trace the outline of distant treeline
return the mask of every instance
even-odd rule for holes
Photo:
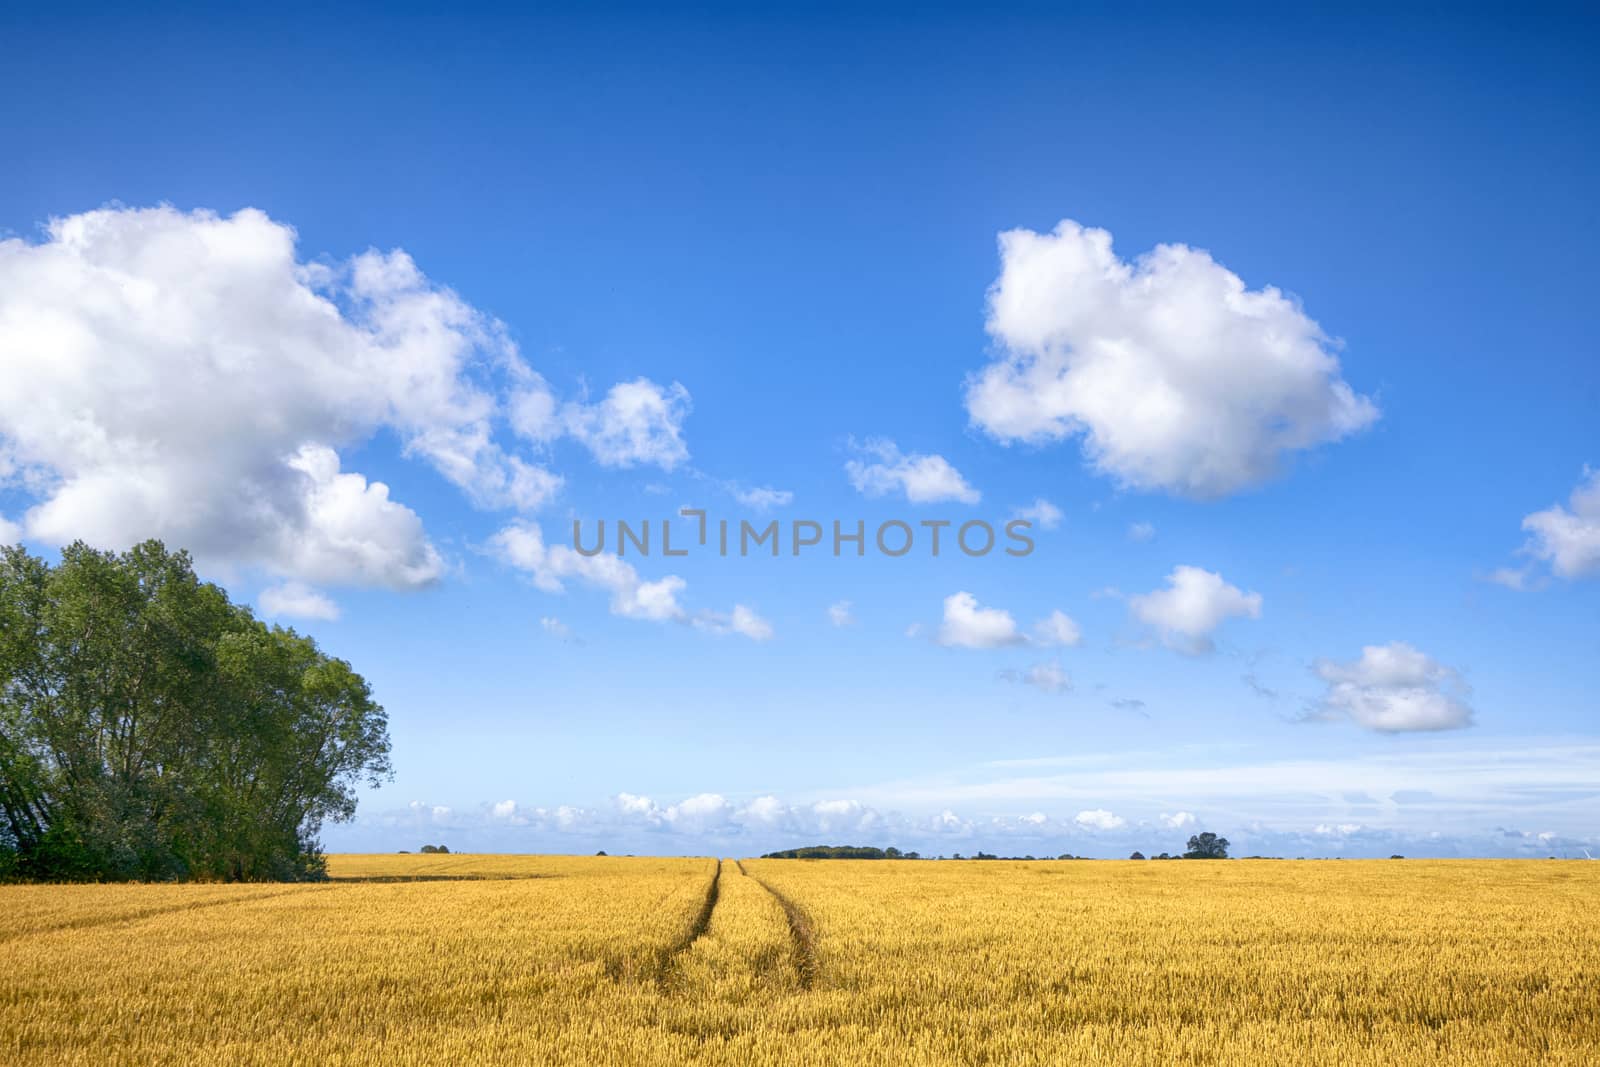
[[[915,852],[903,853],[895,847],[883,848],[860,846],[810,846],[765,854],[759,858],[767,859],[921,859],[920,853]]]
[[[294,631],[263,624],[216,585],[198,581],[188,556],[152,540],[121,554],[98,552],[79,542],[66,548],[55,567],[17,547],[0,547],[0,878],[91,880],[271,880],[319,877],[324,869],[316,835],[323,822],[353,815],[358,782],[376,783],[389,774],[387,721],[361,676]]]
[[[760,857],[764,859],[924,859],[917,851],[903,852],[894,847],[880,848],[865,846],[832,846],[822,845],[771,852]],[[1151,858],[1159,860],[1178,859],[1227,859],[1228,840],[1210,832],[1190,836],[1187,851],[1178,857],[1164,852]],[[955,860],[994,860],[1031,861],[1050,858],[1031,855],[1013,856],[1001,856],[981,851],[970,857],[957,853],[948,858]],[[1089,859],[1064,852],[1055,858],[1059,860]],[[1142,853],[1136,851],[1129,858],[1136,860],[1147,859]],[[930,859],[946,860],[946,856],[941,855]]]

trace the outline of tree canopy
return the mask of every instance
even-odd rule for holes
[[[388,722],[364,679],[345,662],[322,653],[310,638],[259,621],[217,586],[197,580],[189,556],[150,540],[120,555],[73,543],[54,567],[18,547],[0,548],[0,875],[62,879],[292,879],[321,876],[320,826],[353,816],[359,782],[376,784],[390,776]]]
[[[1191,836],[1188,842],[1188,850],[1184,854],[1184,859],[1226,859],[1229,841],[1211,832],[1205,832]]]

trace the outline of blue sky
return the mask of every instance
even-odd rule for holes
[[[521,851],[751,852],[824,839],[957,852],[1112,855],[1176,848],[1198,827],[1274,855],[1557,854],[1600,842],[1600,481],[1600,362],[1594,343],[1597,23],[1579,12],[1366,18],[806,10],[385,14],[349,8],[213,18],[8,10],[0,101],[0,531],[43,552],[74,536],[113,548],[150,535],[193,547],[208,578],[356,664],[390,712],[397,776],[324,838],[333,849],[451,847]],[[599,565],[568,555],[572,521],[667,519],[686,506],[736,521],[1004,521],[1048,501],[1031,556],[656,557]]]

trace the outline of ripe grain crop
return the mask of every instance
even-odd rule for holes
[[[330,882],[304,885],[0,886],[0,1061],[9,1064],[716,1064],[1401,1063],[1600,1063],[1600,865],[1551,862],[1134,862],[734,861],[455,855],[332,857]]]

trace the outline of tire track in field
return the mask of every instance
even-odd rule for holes
[[[659,989],[666,991],[679,958],[693,946],[709,929],[713,913],[718,902],[723,861],[717,857],[713,874],[700,908],[693,921],[680,939],[664,951],[655,970],[655,981]]]
[[[273,892],[153,907],[111,915],[91,915],[68,921],[0,935],[0,943],[64,931],[135,922],[149,918],[222,906],[243,904],[294,895],[307,895],[336,888],[325,884],[320,886],[304,886]]]
[[[810,990],[819,978],[819,967],[814,934],[809,918],[799,906],[776,890],[768,883],[746,870],[740,860],[735,860],[736,865],[741,873],[752,880],[774,898],[784,912],[794,949],[795,964],[801,990]]]

